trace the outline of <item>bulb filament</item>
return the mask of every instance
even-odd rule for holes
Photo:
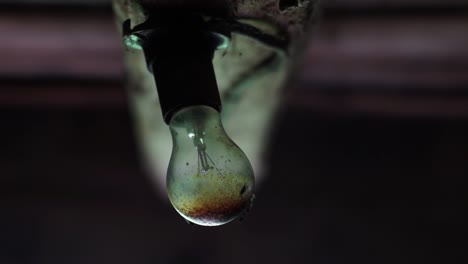
[[[221,173],[218,168],[217,169],[214,162],[211,158],[206,151],[207,148],[203,137],[204,133],[199,131],[199,129],[193,133],[189,133],[189,138],[190,136],[193,140],[194,145],[197,150],[198,156],[198,174],[202,173],[204,174],[206,173],[213,168],[217,170],[220,176],[222,174]]]

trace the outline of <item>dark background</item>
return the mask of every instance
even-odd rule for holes
[[[468,2],[452,0],[401,1],[365,0],[344,0],[324,1],[324,11],[319,29],[311,37],[311,42],[293,81],[285,88],[284,101],[269,147],[267,178],[259,188],[252,213],[242,224],[235,223],[219,228],[202,228],[186,224],[155,190],[141,170],[125,93],[121,48],[108,1],[3,1],[0,8],[0,264],[59,263],[331,263],[467,263],[467,229],[466,225],[468,156]]]

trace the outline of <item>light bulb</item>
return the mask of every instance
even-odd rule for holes
[[[169,123],[173,141],[173,149],[167,173],[167,187],[169,199],[177,212],[190,222],[205,226],[218,226],[229,222],[242,215],[245,210],[249,208],[253,197],[254,183],[254,177],[252,168],[246,156],[238,146],[227,135],[222,125],[219,112],[210,107],[201,105],[185,107],[175,113]]]
[[[180,10],[151,11],[146,21],[132,28],[129,20],[123,23],[124,40],[127,46],[134,48],[141,48],[144,52],[148,68],[153,73],[164,120],[169,125],[173,140],[173,149],[167,173],[167,188],[169,198],[176,211],[188,221],[202,226],[216,226],[224,224],[242,216],[250,207],[253,199],[254,181],[253,170],[245,154],[229,137],[224,130],[220,119],[221,101],[212,60],[216,49],[227,49],[232,31],[216,29],[204,15]]]

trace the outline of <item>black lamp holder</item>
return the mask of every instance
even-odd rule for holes
[[[152,13],[145,22],[131,29],[130,20],[125,21],[123,25],[124,42],[127,47],[137,49],[143,49],[149,71],[154,75],[164,120],[168,124],[175,113],[182,108],[195,105],[207,105],[221,112],[221,101],[212,61],[215,49],[227,48],[230,38],[230,33],[211,27],[209,22],[202,15],[182,12],[167,12]]]

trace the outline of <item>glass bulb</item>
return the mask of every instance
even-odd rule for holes
[[[169,124],[173,140],[173,149],[167,173],[167,188],[170,201],[179,214],[192,223],[205,226],[215,226],[227,223],[242,215],[244,211],[249,208],[253,197],[254,183],[254,177],[252,168],[246,156],[238,146],[227,135],[222,125],[219,113],[211,107],[205,106],[190,106],[180,110],[174,115]]]

